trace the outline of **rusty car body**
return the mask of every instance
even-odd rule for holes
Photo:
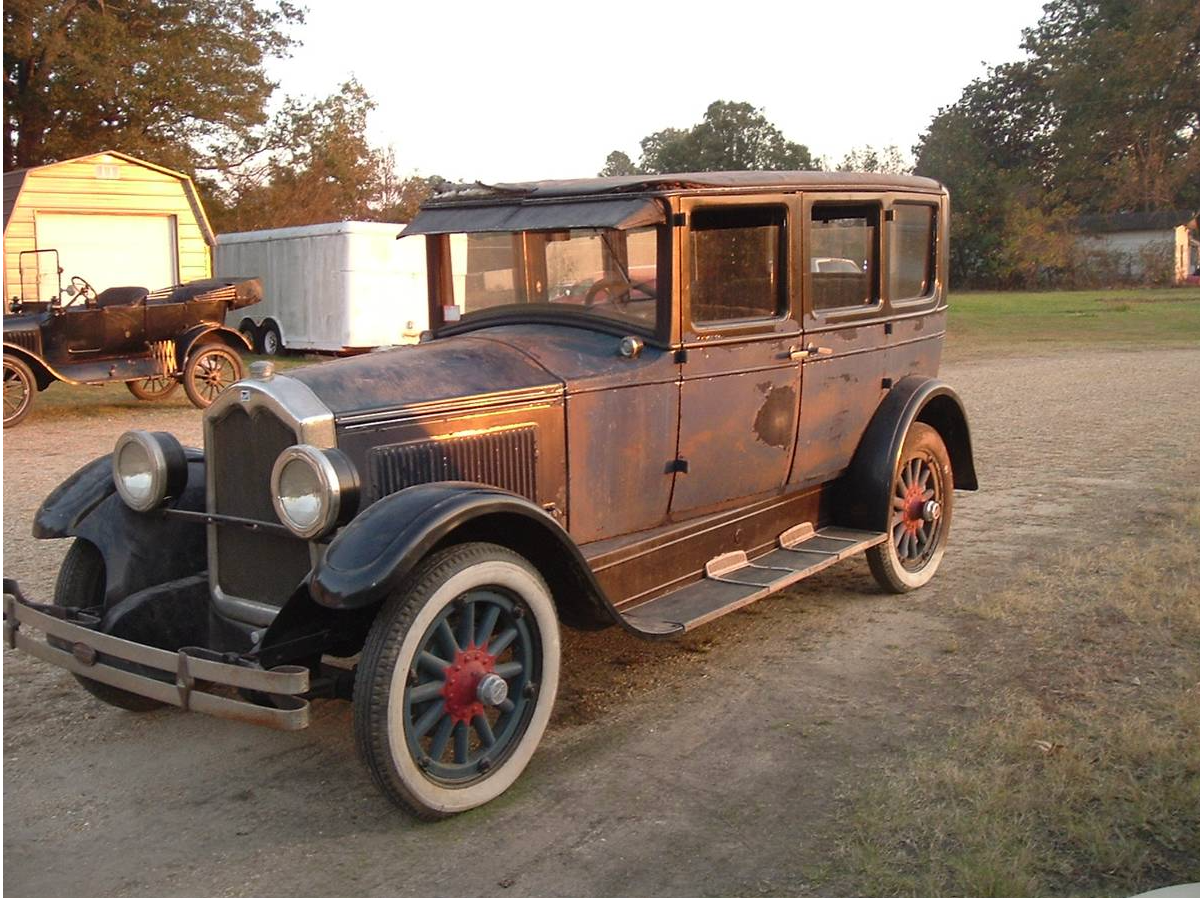
[[[35,536],[74,539],[52,605],[37,605],[5,581],[7,642],[66,668],[103,699],[132,709],[163,703],[290,728],[304,726],[313,697],[352,698],[357,747],[381,791],[419,817],[436,818],[477,806],[500,794],[521,773],[546,727],[560,672],[559,628],[620,626],[644,638],[669,639],[862,552],[883,588],[902,593],[932,578],[945,551],[955,491],[977,489],[967,418],[956,392],[936,378],[946,324],[947,192],[924,178],[836,173],[741,172],[455,187],[429,201],[401,237],[427,241],[431,330],[418,345],[277,373],[265,362],[206,410],[204,450],[184,449],[169,435],[133,431],[49,496],[35,517]],[[556,286],[586,280],[583,296]],[[825,270],[811,259],[851,260]]]
[[[239,353],[251,348],[243,336],[224,324],[226,312],[258,302],[262,294],[260,281],[252,278],[216,278],[193,281],[152,291],[142,287],[112,287],[98,292],[82,277],[72,277],[67,288],[59,291],[52,302],[19,304],[4,319],[3,361],[4,371],[4,427],[16,426],[29,414],[35,395],[57,381],[72,384],[125,383],[136,398],[149,401],[167,397],[182,383],[191,402],[205,409],[222,389],[245,374]],[[55,251],[39,249],[21,255],[39,255]]]

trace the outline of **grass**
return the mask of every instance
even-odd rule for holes
[[[30,420],[69,417],[92,418],[103,417],[116,413],[144,410],[150,407],[160,408],[193,408],[181,386],[165,399],[151,403],[138,400],[129,392],[124,383],[75,385],[55,383],[35,396]],[[293,355],[271,358],[280,370],[325,360],[326,356]],[[269,359],[264,356],[243,354],[243,360],[247,368],[254,361]]]
[[[987,622],[989,646],[972,674],[982,707],[977,720],[954,727],[939,746],[918,750],[853,793],[849,825],[839,847],[836,877],[855,884],[856,893],[877,896],[1023,898],[1045,895],[1118,896],[1200,878],[1200,490],[1171,505],[1165,524],[1147,537],[1132,538],[1102,553],[1063,555],[1009,591],[959,606],[966,615]],[[1010,665],[998,695],[986,669],[999,658]]]
[[[1184,345],[1200,346],[1200,288],[1130,289],[1059,292],[953,293],[950,298],[947,349],[949,358],[978,355],[1017,355],[1035,351],[1106,344],[1133,347]]]

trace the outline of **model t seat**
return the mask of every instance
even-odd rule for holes
[[[135,304],[144,300],[149,294],[149,290],[144,287],[132,286],[108,287],[96,296],[96,307],[101,308],[112,306]]]

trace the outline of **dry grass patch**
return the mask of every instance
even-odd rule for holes
[[[984,624],[985,633],[942,664],[960,664],[979,706],[978,718],[951,730],[943,745],[913,754],[852,797],[852,835],[841,839],[839,873],[865,895],[1027,898],[1046,895],[1125,896],[1154,887],[1200,879],[1200,492],[1171,502],[1151,532],[1090,553],[1062,555],[1008,591],[959,606]]]

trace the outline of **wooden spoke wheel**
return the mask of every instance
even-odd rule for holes
[[[6,428],[18,425],[29,414],[37,388],[35,377],[29,365],[18,357],[6,355],[3,360],[3,426]]]
[[[902,593],[922,586],[933,577],[945,552],[953,508],[953,477],[948,453],[940,436],[931,426],[917,422],[909,428],[893,480],[889,513],[889,539],[866,552],[870,568],[877,581],[888,591]]]
[[[222,391],[244,376],[244,367],[240,357],[235,351],[223,344],[214,343],[201,346],[190,355],[185,365],[183,378],[184,388],[189,400],[198,408],[207,408]]]

